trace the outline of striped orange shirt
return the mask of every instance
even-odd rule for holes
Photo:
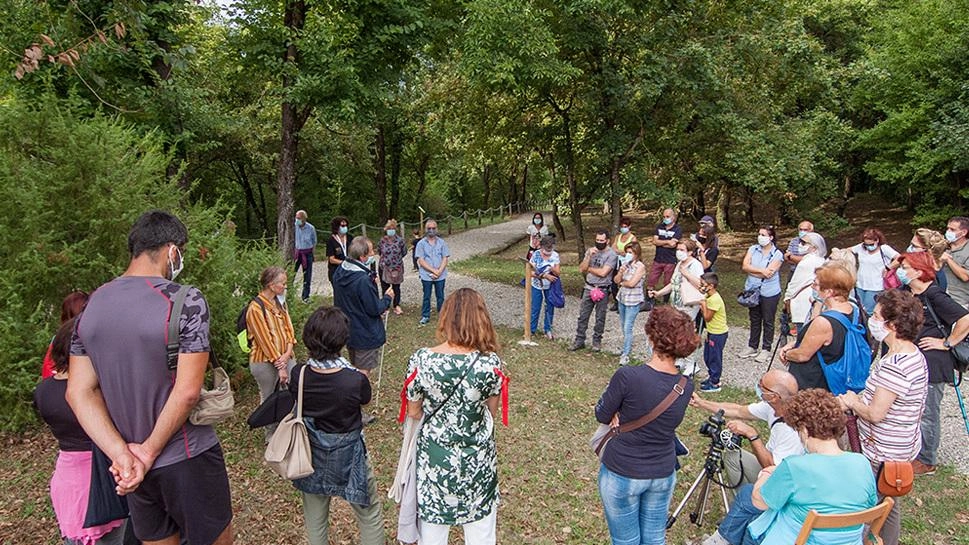
[[[258,296],[265,307],[265,315],[259,304],[254,301],[250,302],[246,316],[246,324],[249,335],[253,340],[252,349],[250,353],[250,363],[256,363],[273,362],[288,350],[289,345],[295,345],[295,338],[294,329],[288,312],[280,307],[275,300],[266,299],[260,292]]]

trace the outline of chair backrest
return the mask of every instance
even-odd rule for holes
[[[817,529],[841,528],[863,524],[870,525],[868,535],[863,538],[863,544],[871,544],[882,545],[882,540],[878,535],[894,504],[894,500],[890,497],[885,497],[883,502],[869,509],[853,513],[839,514],[820,514],[814,510],[810,511],[795,542],[795,545],[805,545],[812,530]]]

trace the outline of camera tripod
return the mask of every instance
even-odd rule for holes
[[[712,485],[719,488],[725,514],[729,507],[726,491],[723,482],[723,463],[722,459],[723,447],[714,440],[711,444],[702,470],[674,511],[669,515],[666,525],[667,529],[671,528],[684,508],[695,492],[699,489],[700,495],[695,508],[690,514],[690,520],[698,526],[702,526],[704,514],[706,510]]]

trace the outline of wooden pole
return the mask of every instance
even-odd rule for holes
[[[531,342],[531,333],[530,328],[532,300],[531,279],[531,275],[532,265],[530,261],[526,261],[524,269],[525,277],[524,300],[524,341],[527,343]]]

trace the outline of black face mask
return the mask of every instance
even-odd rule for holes
[[[605,242],[596,242],[595,245],[596,248],[601,251],[605,249],[607,245],[607,243]]]
[[[707,237],[699,236],[696,238],[697,242],[701,244],[705,244],[707,241],[708,240]]]

